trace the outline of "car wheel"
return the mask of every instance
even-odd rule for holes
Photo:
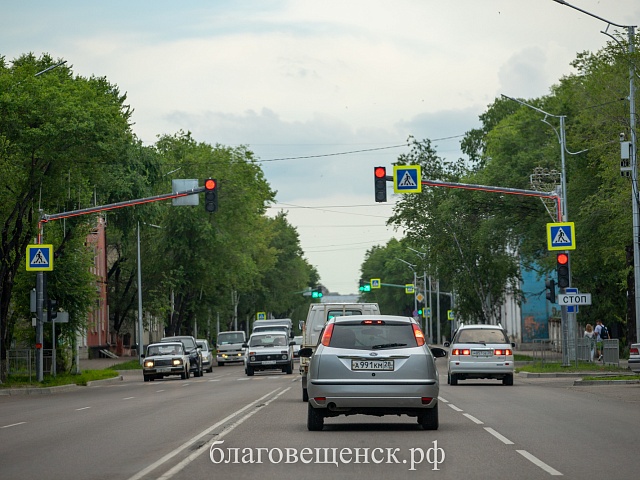
[[[311,406],[311,404],[308,404],[308,415],[307,426],[309,431],[322,431],[324,424],[324,415],[321,409],[316,409]]]
[[[514,381],[513,374],[509,374],[504,377],[503,377],[502,381],[503,385],[512,386]]]
[[[309,398],[308,396],[308,392],[307,388],[303,388],[302,391],[302,398],[303,402],[308,402]]]
[[[447,378],[447,384],[451,384],[451,375],[452,374],[448,373]]]
[[[286,368],[285,370],[286,374],[292,374],[293,372],[293,362],[291,362]]]
[[[151,381],[150,380],[150,376],[148,375],[143,375],[144,381],[145,382]]]
[[[190,368],[190,366],[187,366],[186,373],[186,379],[189,379],[191,375]]]
[[[188,370],[186,367],[185,369],[180,375],[182,380],[184,380],[188,378]]]
[[[453,387],[454,386],[458,384],[458,378],[457,374],[453,374],[453,372],[450,376],[450,383]]]
[[[220,368],[221,367],[224,366],[224,362],[222,362],[218,361],[217,364]]]
[[[422,426],[424,430],[437,430],[439,426],[438,407],[438,403],[434,407],[427,410],[423,413],[419,414],[418,419],[418,423]]]
[[[150,377],[149,375],[149,381],[153,381],[155,380],[155,376],[151,375]]]
[[[247,366],[246,371],[246,375],[248,376],[252,376],[254,375],[254,371],[253,367]]]

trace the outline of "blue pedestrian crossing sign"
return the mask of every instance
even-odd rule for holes
[[[561,223],[547,223],[547,230],[548,250],[552,251],[555,250],[576,250],[575,233],[575,226],[574,222],[565,222]]]
[[[53,245],[28,245],[26,252],[26,271],[53,271]]]
[[[393,167],[394,169],[393,177],[394,189],[394,193],[420,193],[422,185],[421,168],[419,165],[397,166],[397,165]]]

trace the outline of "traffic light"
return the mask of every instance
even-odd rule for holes
[[[365,280],[361,279],[360,278],[360,283],[359,290],[362,292],[370,292],[371,290],[371,286],[370,282],[366,282]]]
[[[557,283],[558,287],[562,289],[566,288],[570,286],[569,261],[569,253],[557,253]]]
[[[548,279],[545,281],[546,291],[547,289],[546,296],[547,300],[551,303],[556,303],[555,281],[552,279]]]
[[[377,202],[387,202],[386,167],[374,167],[374,178],[375,200]]]
[[[321,286],[317,286],[316,288],[312,290],[312,298],[321,298],[323,295],[322,288]]]
[[[425,316],[425,306],[423,302],[418,302],[417,307],[417,312],[419,317],[424,318]]]
[[[210,178],[204,181],[205,191],[205,210],[210,213],[216,212],[218,209],[218,188],[217,180]]]
[[[48,299],[47,302],[47,321],[54,321],[55,318],[57,318],[58,308],[58,301],[54,299]]]

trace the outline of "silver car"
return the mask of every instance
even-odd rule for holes
[[[474,379],[500,379],[504,385],[513,385],[514,375],[514,360],[513,349],[516,345],[510,341],[501,325],[470,324],[460,326],[454,335],[453,341],[444,343],[444,347],[450,347],[450,352],[448,370],[448,383],[453,386],[457,385],[459,380]]]
[[[640,372],[640,343],[635,343],[630,346],[630,351],[628,365],[631,370],[636,373]]]
[[[378,416],[389,415],[407,415],[417,417],[417,421],[426,430],[438,429],[438,404],[439,380],[434,357],[446,357],[446,351],[439,348],[430,349],[426,344],[424,334],[413,318],[387,315],[356,315],[336,317],[328,321],[320,335],[320,341],[315,351],[307,347],[300,349],[300,357],[310,358],[307,387],[309,396],[307,426],[310,431],[322,430],[325,417],[361,414]]]
[[[202,363],[204,371],[211,373],[213,370],[213,353],[209,346],[208,340],[204,339],[197,339],[196,342],[201,351],[202,357]]]

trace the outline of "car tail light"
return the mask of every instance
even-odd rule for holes
[[[361,324],[368,325],[384,325],[385,323],[385,321],[381,320],[365,320],[361,322]]]
[[[328,346],[330,342],[334,326],[334,324],[332,323],[327,325],[323,333],[321,341],[321,345]]]
[[[640,353],[638,348],[636,347],[631,347],[630,350],[630,355],[639,355]]]
[[[424,405],[431,403],[431,402],[433,399],[433,397],[422,397],[422,404],[426,404]]]
[[[498,349],[494,350],[494,355],[498,356],[502,356],[504,355],[508,356],[512,355],[512,350],[510,349]]]
[[[466,356],[470,355],[470,349],[455,349],[452,351],[452,355],[461,355],[463,356],[468,355]]]
[[[425,338],[423,333],[419,326],[416,324],[412,324],[414,336],[416,340],[418,346],[421,346],[425,344]]]

